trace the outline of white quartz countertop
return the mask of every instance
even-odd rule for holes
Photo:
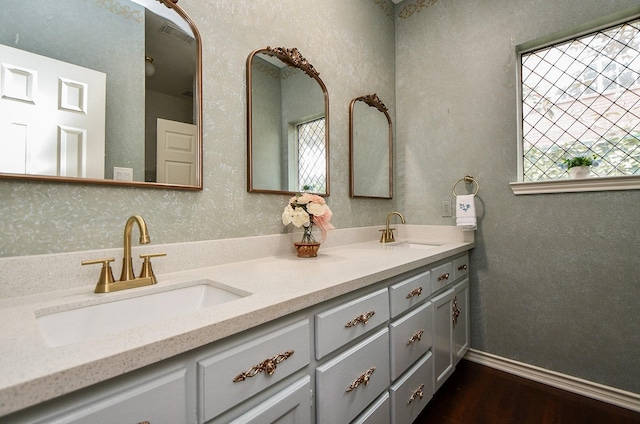
[[[456,240],[430,240],[443,243],[426,250],[387,245],[372,241],[322,248],[316,258],[298,258],[294,253],[200,268],[179,272],[158,274],[158,285],[105,294],[93,294],[93,285],[0,300],[0,416],[16,411],[199,347],[275,319],[383,280],[471,249],[475,242]],[[37,326],[36,311],[71,307],[89,302],[103,302],[111,296],[136,296],[160,286],[168,287],[202,279],[211,280],[251,295],[212,307],[112,334],[97,337],[93,340],[56,347],[47,346]]]

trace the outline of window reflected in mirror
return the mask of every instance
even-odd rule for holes
[[[295,49],[267,47],[251,53],[247,60],[247,120],[248,192],[277,193],[295,193],[304,191],[324,195],[329,195],[329,176],[328,95],[325,86],[314,67]]]

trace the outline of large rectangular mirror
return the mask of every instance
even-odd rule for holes
[[[295,49],[267,47],[251,53],[247,60],[247,140],[248,162],[248,192],[285,193],[308,192],[329,196],[329,111],[327,90],[314,67]]]
[[[38,0],[4,0],[0,17],[0,177],[6,178],[189,189],[202,189],[201,43],[197,29],[189,17],[171,0],[116,0],[105,2],[78,0],[43,1]]]

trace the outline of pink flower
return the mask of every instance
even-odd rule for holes
[[[322,234],[322,242],[326,241],[327,234],[329,230],[333,230],[335,228],[330,222],[332,216],[332,212],[329,207],[325,205],[326,212],[322,215],[313,215],[313,223],[318,226],[321,230]]]

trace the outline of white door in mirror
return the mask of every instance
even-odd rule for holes
[[[86,68],[6,46],[0,45],[1,70],[0,103],[0,133],[2,149],[0,153],[0,172],[72,177],[104,178],[106,74]]]
[[[186,185],[196,185],[197,140],[197,129],[196,125],[157,118],[157,182],[162,183]]]

